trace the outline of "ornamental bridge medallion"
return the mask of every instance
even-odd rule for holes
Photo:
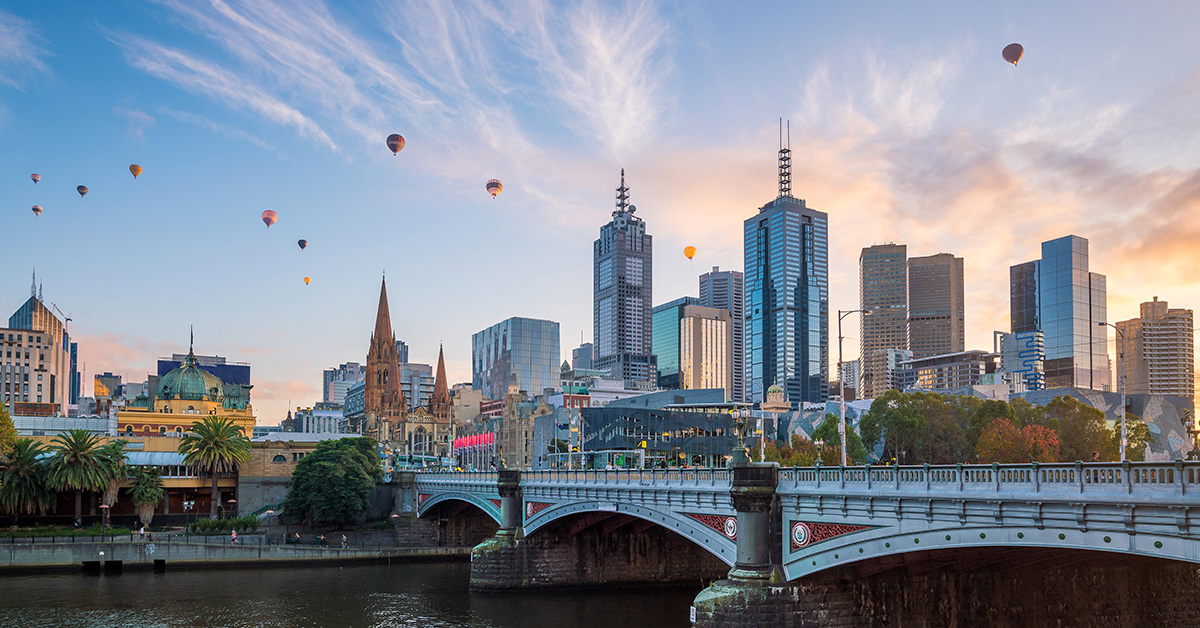
[[[699,514],[685,513],[687,516],[720,533],[731,540],[736,541],[737,537],[737,521],[735,516],[729,516],[705,514]]]

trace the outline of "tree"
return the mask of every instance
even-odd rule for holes
[[[1126,417],[1127,446],[1126,455],[1127,460],[1145,460],[1145,453],[1149,444],[1153,439],[1148,426],[1140,417],[1127,412]],[[1119,460],[1120,428],[1119,423],[1109,430],[1109,436],[1102,451],[1102,460],[1114,461]]]
[[[1013,398],[1011,402],[1007,402],[999,400],[981,400],[968,419],[968,425],[965,434],[969,450],[974,452],[983,429],[995,419],[1007,419],[1014,422],[1018,426],[1024,426],[1024,422],[1015,420],[1014,406],[1018,401],[1030,406],[1029,402],[1019,398]]]
[[[903,462],[941,464],[973,461],[973,453],[968,444],[967,430],[969,425],[969,416],[973,412],[974,398],[966,397],[959,397],[955,400],[948,396],[929,392],[916,392],[910,394],[910,402],[924,421],[924,430],[917,443],[916,451],[909,454]]]
[[[106,484],[103,490],[102,503],[110,508],[117,500],[120,485],[127,480],[128,468],[124,451],[127,440],[117,439],[99,447],[99,454],[102,461],[106,478]]]
[[[567,453],[569,447],[566,441],[554,437],[548,444],[547,450],[549,454],[554,454]]]
[[[226,417],[208,416],[193,423],[188,434],[181,439],[178,450],[184,457],[183,463],[200,472],[209,474],[212,480],[210,514],[213,519],[217,517],[220,498],[218,482],[220,473],[236,472],[239,464],[247,462],[250,458],[250,442],[242,432],[242,428]]]
[[[980,463],[1020,463],[1033,461],[1046,462],[1054,462],[1058,460],[1058,449],[1059,445],[1057,436],[1051,429],[1038,425],[1028,425],[1020,428],[1012,421],[1006,418],[997,418],[989,423],[983,430],[977,442],[976,454]]]
[[[1067,461],[1092,461],[1094,452],[1100,452],[1103,460],[1117,460],[1117,453],[1105,446],[1111,444],[1113,436],[1106,423],[1104,412],[1072,397],[1064,395],[1055,398],[1044,407],[1045,425],[1057,433],[1060,444],[1060,459]]]
[[[320,442],[315,450],[297,463],[287,495],[282,505],[282,518],[289,523],[300,523],[307,520],[310,525],[346,523],[360,516],[365,510],[376,484],[382,476],[375,440],[368,438],[344,438]]]
[[[0,464],[2,464],[13,452],[18,436],[14,424],[4,404],[0,404]]]
[[[839,416],[832,413],[827,413],[825,418],[812,434],[813,441],[824,441],[819,453],[823,464],[836,465],[841,465],[841,451],[840,420]],[[847,458],[849,464],[862,464],[866,461],[867,453],[860,436],[847,425]]]
[[[766,461],[778,463],[784,467],[812,466],[817,458],[817,449],[813,442],[797,434],[793,434],[790,439],[790,444],[783,446],[773,440],[768,442],[765,446],[764,456]]]
[[[100,438],[84,429],[73,429],[54,437],[52,448],[55,452],[50,464],[48,483],[51,488],[58,491],[71,490],[75,491],[74,516],[77,521],[81,518],[82,508],[82,494],[86,491],[93,492],[102,490],[108,483],[108,473],[99,446]]]
[[[43,445],[31,439],[24,438],[16,440],[6,462],[0,465],[0,509],[12,515],[14,526],[19,515],[45,511],[54,500],[55,494],[47,485],[47,465],[41,458],[48,452]]]
[[[925,428],[924,421],[917,408],[912,402],[912,396],[895,390],[888,390],[881,396],[875,399],[868,413],[859,421],[859,430],[864,446],[873,449],[879,445],[883,445],[883,458],[900,460],[903,456],[911,461],[918,456],[917,448]]]
[[[138,511],[139,518],[143,526],[149,526],[152,520],[155,507],[162,502],[165,493],[161,476],[162,468],[155,466],[147,467],[132,467],[131,476],[132,483],[129,492],[131,498]]]

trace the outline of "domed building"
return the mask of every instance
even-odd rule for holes
[[[255,423],[252,408],[249,403],[249,385],[237,386],[226,385],[215,375],[199,366],[191,347],[182,365],[162,376],[152,399],[143,394],[117,413],[118,429],[121,436],[181,436],[188,431],[192,423],[206,416],[227,417],[242,428],[247,438],[252,434]]]

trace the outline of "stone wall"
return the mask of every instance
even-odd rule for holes
[[[597,516],[593,514],[561,520],[536,531],[528,537],[517,540],[494,537],[477,546],[472,555],[471,586],[473,590],[497,590],[521,588],[646,584],[694,583],[701,584],[723,577],[729,570],[728,565],[683,537],[656,525],[624,515]]]

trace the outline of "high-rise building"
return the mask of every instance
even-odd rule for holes
[[[665,389],[680,389],[682,385],[680,378],[680,353],[681,347],[680,324],[685,306],[698,305],[700,300],[695,297],[685,296],[654,307],[652,311],[652,325],[653,329],[651,351],[656,356],[657,372],[656,386]]]
[[[699,278],[699,304],[708,307],[725,309],[730,313],[732,329],[732,400],[736,402],[744,402],[748,400],[745,388],[744,327],[745,323],[744,308],[744,277],[741,271],[722,271],[715,265],[710,273],[701,274]]]
[[[589,370],[593,368],[593,343],[583,343],[577,348],[572,350],[571,368],[574,370],[582,369]]]
[[[324,370],[322,376],[323,380],[322,389],[323,402],[342,404],[349,389],[355,382],[365,378],[366,368],[362,365],[353,361],[341,364],[334,368]]]
[[[905,382],[905,388],[910,387],[923,390],[941,390],[980,385],[984,382],[984,376],[995,373],[999,368],[1000,355],[983,351],[973,350],[944,355],[932,356],[907,360],[900,364],[900,368],[905,371],[901,376]]]
[[[915,359],[961,352],[965,351],[965,320],[963,259],[947,253],[942,253],[931,256],[908,258],[908,349],[912,351]]]
[[[1089,252],[1088,239],[1070,235],[1042,243],[1042,258],[1010,267],[1010,296],[1011,332],[1041,330],[1044,335],[1046,353],[1045,368],[1047,388],[1072,387],[1111,391],[1111,372],[1107,347],[1107,323],[1106,276],[1089,271]]]
[[[863,248],[860,255],[860,307],[865,311],[861,313],[860,352],[862,368],[861,379],[857,392],[860,398],[868,399],[878,397],[891,388],[888,375],[887,349],[908,349],[907,245],[889,243]]]
[[[702,389],[723,389],[726,401],[732,398],[732,326],[728,309],[689,305],[682,308],[682,317],[679,321],[680,348],[679,352],[680,388],[693,390]]]
[[[13,415],[68,416],[73,378],[79,377],[71,361],[71,345],[64,323],[45,305],[35,276],[29,299],[8,319],[8,328],[0,328],[0,397]]]
[[[1044,364],[1046,356],[1044,334],[1039,330],[1002,334],[1000,341],[1001,368],[1008,378],[1010,392],[1021,393],[1032,390],[1046,389]]]
[[[472,335],[472,362],[473,388],[481,391],[490,401],[503,399],[514,377],[520,391],[525,391],[531,396],[542,395],[545,388],[558,388],[560,367],[559,323],[553,321],[512,317]]]
[[[1154,297],[1153,301],[1140,304],[1140,318],[1115,323],[1121,333],[1117,335],[1118,379],[1123,371],[1125,376],[1124,389],[1127,394],[1145,393],[1189,397],[1194,397],[1194,324],[1193,311],[1189,309],[1170,309],[1167,302]]]
[[[805,201],[792,196],[790,186],[791,148],[780,148],[779,197],[760,208],[757,214],[744,220],[745,314],[745,383],[747,397],[754,398],[773,383],[781,385],[794,408],[805,402],[824,402],[828,395],[828,316],[828,214],[807,207]]]
[[[611,221],[602,227],[600,237],[594,243],[594,315],[595,369],[608,371],[612,377],[631,382],[653,383],[657,377],[655,360],[651,350],[652,270],[652,237],[646,233],[645,221],[635,215],[636,207],[630,204],[622,168],[620,185],[617,189],[616,206]]]
[[[406,343],[401,340],[396,340],[396,347],[397,355],[399,363],[405,363],[409,361],[409,349]]]
[[[433,366],[421,363],[403,362],[398,364],[399,384],[402,395],[406,402],[405,412],[410,412],[417,408],[430,408],[435,384]]]

